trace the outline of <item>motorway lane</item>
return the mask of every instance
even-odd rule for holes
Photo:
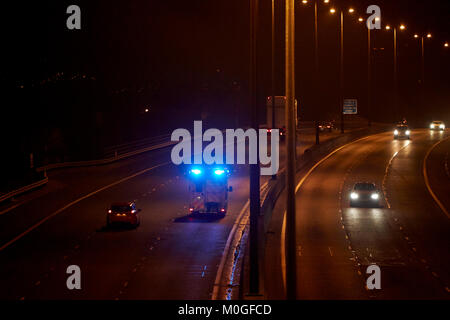
[[[450,213],[450,144],[450,140],[443,131],[439,132],[430,131],[431,137],[442,137],[437,145],[431,149],[427,161],[427,165],[426,169],[430,187],[433,192],[437,197],[448,213]]]
[[[49,181],[47,185],[40,189],[24,195],[17,197],[13,203],[9,205],[1,205],[0,211],[6,212],[0,215],[0,247],[13,238],[42,219],[71,202],[114,182],[131,175],[139,171],[170,161],[169,147],[164,149],[142,154],[122,161],[100,166],[84,167],[60,169],[48,172]],[[12,210],[8,211],[8,207],[19,205]]]
[[[175,166],[169,165],[144,174],[92,196],[69,208],[2,252],[0,257],[1,273],[8,276],[2,278],[1,298],[50,299],[122,299],[128,296],[141,299],[154,298],[208,298],[211,292],[216,270],[232,223],[247,197],[246,170],[239,170],[231,180],[234,190],[230,197],[230,213],[222,220],[191,220],[184,217],[187,212],[187,185],[183,177],[175,178],[179,172]],[[134,199],[142,210],[142,225],[135,230],[117,229],[109,230],[105,229],[106,208],[112,199]],[[65,268],[71,264],[79,265],[82,272],[82,291],[69,291],[65,286]],[[193,273],[202,274],[197,267],[206,267],[203,281],[186,281]]]
[[[407,148],[394,159],[387,181],[387,191],[393,197],[390,201],[397,221],[397,226],[402,228],[403,237],[407,239],[409,246],[423,265],[442,287],[446,288],[448,297],[450,281],[450,237],[449,218],[434,201],[425,185],[422,173],[423,160],[426,154],[435,143],[449,137],[448,129],[445,133],[431,132],[427,130],[421,130],[416,138],[418,143],[412,144],[413,148]],[[446,210],[450,210],[450,183],[443,171],[445,171],[443,156],[450,150],[447,139],[432,150],[427,162],[427,171],[431,188],[436,194],[440,202],[446,205]],[[406,188],[408,192],[400,192]]]
[[[436,207],[431,198],[427,194],[422,180],[422,190],[416,195],[410,181],[398,182],[406,177],[397,170],[408,169],[419,183],[421,177],[420,162],[425,155],[424,151],[434,143],[427,130],[413,131],[412,141],[393,141],[391,133],[376,135],[347,146],[319,165],[305,181],[297,193],[298,298],[304,299],[426,298],[448,298],[445,288],[446,284],[431,273],[435,266],[439,266],[442,273],[448,274],[448,263],[449,221],[435,217],[443,213],[435,211]],[[388,202],[384,202],[382,208],[349,208],[348,196],[351,188],[356,181],[374,181],[380,188],[384,184]],[[372,291],[365,290],[366,267],[373,262],[380,266],[382,275],[382,290]],[[438,261],[431,265],[422,263],[422,253],[416,245],[411,243],[411,239],[425,244],[423,249]],[[421,228],[422,219],[428,219],[436,227],[432,229]],[[412,211],[415,215],[407,224],[402,221]],[[393,199],[399,199],[401,194],[407,200],[401,206]],[[432,219],[426,211],[433,212]],[[428,208],[424,212],[421,207]],[[385,171],[391,166],[391,170]]]
[[[240,167],[231,180],[234,190],[230,195],[228,216],[220,220],[194,220],[186,219],[188,193],[186,183],[175,166],[167,165],[155,169],[89,196],[64,210],[4,249],[0,251],[0,271],[3,276],[0,282],[0,299],[166,299],[173,298],[209,299],[217,269],[227,237],[236,217],[248,198],[247,167]],[[64,206],[88,194],[137,172],[169,161],[169,147],[105,166],[66,169],[49,172],[50,184],[38,191],[19,198],[17,208],[0,215],[0,242],[2,246],[14,237]],[[134,199],[142,210],[142,225],[136,230],[108,230],[104,229],[106,209],[111,201]],[[78,264],[82,271],[82,291],[68,291],[65,285],[67,265]],[[306,148],[311,137],[303,135],[308,141],[300,141],[300,150]],[[327,134],[324,138],[331,138],[334,134]],[[261,184],[268,178],[262,177]]]

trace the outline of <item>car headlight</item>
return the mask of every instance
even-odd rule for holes
[[[398,130],[394,130],[394,135],[398,135]]]
[[[375,200],[379,199],[379,194],[377,193],[372,193],[371,196],[371,198]]]
[[[410,135],[410,130],[406,130],[405,134],[408,135]]]
[[[359,197],[359,195],[357,193],[353,192],[352,192],[350,196],[352,200],[353,199],[358,199]]]
[[[430,124],[430,128],[433,129],[434,127],[434,125],[432,124]]]
[[[444,123],[443,125],[442,123],[440,126],[441,129],[444,129],[445,127]]]

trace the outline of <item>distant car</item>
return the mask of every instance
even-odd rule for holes
[[[400,139],[402,138],[406,139],[410,139],[410,136],[411,132],[408,126],[406,125],[397,125],[394,131],[394,139]]]
[[[380,207],[381,205],[381,193],[373,182],[359,182],[354,185],[351,191],[350,196],[350,206],[353,207],[357,206]]]
[[[141,210],[136,208],[136,204],[133,202],[116,202],[111,205],[107,213],[107,226],[111,226],[114,223],[125,223],[130,224],[136,227],[140,225],[140,217],[139,213]]]
[[[441,121],[433,121],[430,125],[430,129],[433,130],[439,130],[443,131],[445,128],[445,124]]]
[[[322,131],[326,131],[331,132],[333,130],[334,126],[332,122],[328,121],[326,122],[319,123],[319,130]]]
[[[274,128],[279,130],[279,134],[281,138],[284,138],[286,135],[286,127],[284,126],[280,128]],[[268,128],[267,131],[268,136],[270,136],[272,131],[272,128]]]

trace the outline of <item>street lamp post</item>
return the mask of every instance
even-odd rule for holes
[[[287,194],[286,201],[286,267],[286,294],[288,300],[296,300],[297,277],[296,279],[296,213],[295,190],[295,155],[296,151],[295,144],[295,115],[294,111],[295,103],[295,86],[294,51],[295,31],[294,0],[286,0],[286,6],[285,33],[286,37],[285,58],[285,78],[286,104],[285,108],[287,129],[287,140],[286,144],[287,152],[286,175],[286,190]]]
[[[422,108],[423,107],[425,107],[425,97],[426,93],[425,84],[425,46],[424,44],[425,36],[423,35],[420,36],[421,54],[421,98],[420,96]],[[431,33],[427,33],[429,34],[426,34],[426,38],[430,39],[432,37]],[[415,34],[413,38],[419,38],[419,34]]]
[[[397,31],[397,27],[393,27],[393,52],[394,50],[393,57],[393,75],[394,97],[394,108],[396,115],[397,119],[399,114],[398,97],[398,50]],[[400,30],[404,30],[407,28],[403,25],[404,24],[400,25]],[[390,30],[392,28],[388,25],[387,24],[386,29],[386,30]]]
[[[318,98],[317,100],[318,95],[319,83],[319,69],[318,46],[318,7],[317,0],[314,3],[314,35],[315,68],[314,85],[315,89],[314,92],[316,96],[315,102],[316,104],[315,108],[316,118],[315,124],[316,140],[316,144],[320,144],[319,131],[319,124],[317,119],[319,111]]]
[[[344,89],[344,35],[344,12],[342,8],[340,10],[340,60],[339,77],[340,81],[339,100],[340,115],[341,121],[340,127],[341,133],[344,133],[344,115],[343,111]],[[333,15],[336,11],[336,9],[332,8],[331,7],[330,11]],[[354,9],[350,8],[348,13],[353,13]]]
[[[275,127],[275,92],[274,94],[275,88],[275,13],[274,15],[275,7],[275,0],[272,0],[271,23],[272,21],[271,36],[271,47],[272,45],[271,52],[271,82],[272,102],[271,100],[272,106],[272,124],[271,126],[273,130]],[[274,180],[278,177],[275,173],[273,176],[272,174],[272,179]]]
[[[340,13],[340,95],[339,93],[340,102],[341,126],[341,133],[344,133],[344,117],[343,108],[344,92],[343,94],[344,88],[344,18],[343,11],[341,8]]]
[[[250,164],[250,247],[249,251],[250,255],[250,269],[249,290],[250,295],[259,295],[259,267],[258,244],[258,222],[260,210],[260,181],[259,152],[259,146],[257,149],[257,160],[255,164]],[[257,101],[257,44],[258,0],[250,0],[250,83],[251,117],[251,126],[257,131],[259,127]]]
[[[314,120],[315,132],[316,144],[320,144],[319,125],[318,117],[320,116],[320,106],[317,98],[319,90],[319,83],[320,79],[319,74],[319,57],[318,50],[319,52],[318,45],[318,0],[314,0],[314,77],[313,81],[314,85],[314,93],[316,96],[315,103],[314,108],[315,106],[315,122]],[[303,0],[302,3],[307,5],[308,1],[307,0]],[[329,4],[329,0],[322,1],[326,4]]]
[[[398,28],[394,27],[393,36],[394,34],[394,69],[393,73],[394,81],[394,109],[397,115],[397,119],[398,117],[398,112],[399,114],[398,105],[398,87],[397,68],[397,29]]]
[[[368,119],[368,125],[370,128],[371,124],[371,78],[372,80],[371,71],[372,54],[371,45],[371,30],[367,25],[368,34],[367,32],[367,37],[368,41],[367,46],[368,51],[367,54],[368,57],[367,62],[367,99]]]

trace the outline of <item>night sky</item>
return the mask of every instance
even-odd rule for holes
[[[46,162],[52,152],[73,159],[87,155],[99,156],[103,147],[151,136],[170,133],[176,127],[192,128],[192,120],[203,119],[206,125],[222,128],[248,125],[249,39],[249,1],[239,0],[146,1],[44,1],[3,5],[1,24],[3,57],[1,73],[3,135],[9,137],[5,143],[15,159],[22,159],[24,154],[34,152]],[[450,71],[449,50],[442,45],[450,39],[450,0],[430,0],[360,1],[349,1],[338,1],[342,7],[354,6],[357,13],[345,16],[345,97],[358,99],[361,117],[367,116],[366,97],[367,30],[357,20],[358,16],[366,17],[365,8],[371,4],[380,5],[382,12],[382,25],[404,23],[408,28],[398,36],[399,92],[399,110],[393,109],[393,47],[392,32],[375,30],[373,36],[373,121],[396,122],[401,115],[417,126],[426,126],[431,119],[440,119],[450,122]],[[319,34],[320,92],[315,92],[312,84],[313,62],[313,7],[296,1],[296,96],[300,103],[300,116],[302,120],[338,118],[339,58],[339,18],[328,12],[330,5],[319,5]],[[270,0],[260,0],[258,51],[258,96],[262,110],[260,120],[264,122],[264,100],[271,92],[270,51]],[[284,95],[284,1],[276,1],[276,95]],[[416,32],[433,34],[433,38],[426,41],[426,109],[419,105],[420,54],[419,43],[412,35]],[[75,3],[81,7],[81,30],[67,30],[66,25],[66,7]]]

